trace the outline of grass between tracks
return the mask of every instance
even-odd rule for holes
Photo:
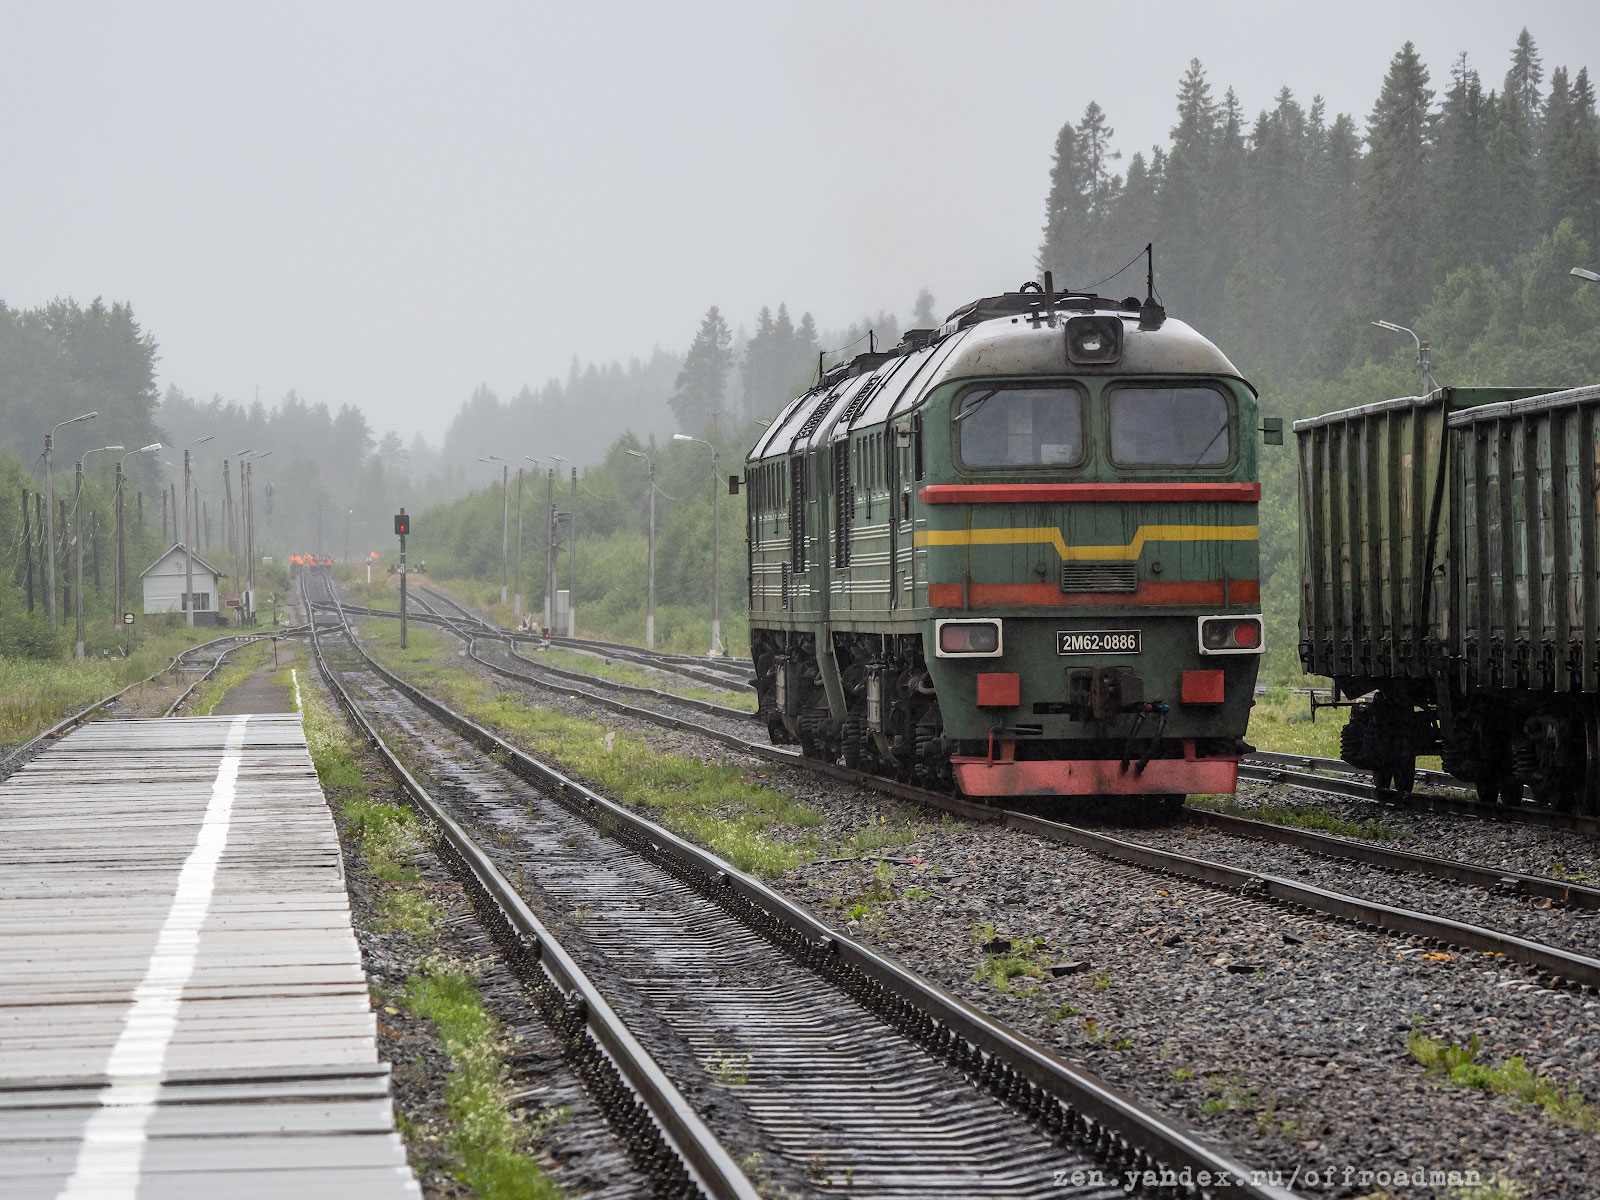
[[[599,720],[584,720],[553,709],[534,708],[511,694],[486,691],[483,681],[465,670],[444,664],[449,650],[442,638],[426,630],[412,630],[407,651],[400,650],[393,622],[368,622],[363,633],[376,658],[454,708],[509,735],[527,747],[593,782],[605,793],[635,807],[648,809],[671,830],[710,848],[743,871],[770,878],[816,858],[823,850],[821,839],[811,832],[823,823],[823,814],[786,796],[740,769],[659,752],[641,734],[609,729]]]
[[[395,1000],[410,1012],[433,1023],[452,1066],[445,1088],[445,1102],[451,1125],[444,1142],[460,1162],[459,1179],[485,1200],[554,1200],[564,1192],[517,1149],[532,1132],[511,1107],[505,1042],[498,1022],[485,1007],[469,967],[442,959],[424,959]],[[564,1118],[565,1109],[551,1109],[540,1118],[551,1123]]]
[[[128,657],[93,657],[80,662],[70,659],[40,659],[0,657],[0,745],[23,742],[64,718],[69,712],[88,705],[162,669],[182,650],[225,634],[227,629],[179,627],[148,633]]]
[[[666,679],[645,669],[575,651],[554,648],[528,652],[535,662],[546,661],[554,666],[634,686],[650,688],[689,698],[711,702],[754,712],[757,699],[750,690],[734,692],[682,683],[677,679]]]
[[[505,1038],[499,1024],[484,1004],[471,966],[439,956],[423,957],[397,993],[376,998],[432,1023],[450,1065],[443,1096],[447,1120],[441,1141],[453,1159],[454,1173],[481,1200],[556,1200],[564,1193],[522,1149],[548,1125],[568,1117],[566,1108],[545,1110],[533,1121],[524,1120],[512,1104]],[[358,754],[361,744],[308,678],[300,688],[304,729],[320,782],[335,802],[371,876],[388,886],[378,903],[378,931],[401,934],[422,945],[434,943],[446,906],[425,893],[414,857],[427,846],[427,824],[409,807],[375,799]],[[401,1119],[409,1139],[425,1135]]]
[[[215,707],[229,692],[243,683],[265,664],[271,654],[271,643],[259,642],[240,648],[213,677],[200,687],[181,711],[182,715],[204,716],[211,715]]]
[[[1527,1070],[1522,1057],[1513,1057],[1498,1065],[1480,1062],[1481,1039],[1474,1033],[1465,1046],[1435,1039],[1418,1028],[1408,1035],[1407,1047],[1413,1058],[1422,1065],[1427,1076],[1511,1099],[1518,1104],[1536,1105],[1553,1119],[1591,1135],[1600,1135],[1600,1109],[1586,1102],[1580,1092],[1563,1090],[1556,1082]]]
[[[1227,815],[1256,820],[1269,824],[1314,830],[1362,840],[1391,841],[1410,836],[1411,830],[1393,828],[1374,818],[1358,821],[1349,820],[1323,808],[1264,803],[1254,806],[1243,804],[1231,796],[1193,796],[1187,801],[1192,806]]]

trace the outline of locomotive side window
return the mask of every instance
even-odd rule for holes
[[[1084,396],[1077,387],[1064,384],[1038,387],[976,387],[963,395],[955,418],[961,462],[968,467],[1063,467],[1080,465],[1085,459]]]
[[[1233,458],[1232,405],[1228,397],[1216,388],[1200,385],[1117,385],[1109,390],[1110,452],[1113,464],[1127,467],[1177,467],[1224,466]]]

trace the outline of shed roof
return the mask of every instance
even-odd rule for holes
[[[183,552],[185,548],[182,543],[174,543],[146,568],[140,572],[139,579],[151,572],[171,555]],[[226,572],[221,571],[207,563],[198,553],[193,553],[193,561],[209,573],[220,578],[226,577]]]

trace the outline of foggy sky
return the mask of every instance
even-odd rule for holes
[[[1168,140],[1178,79],[1192,56],[1204,61],[1217,98],[1232,84],[1251,119],[1288,82],[1307,108],[1314,92],[1364,125],[1389,59],[1407,38],[1416,42],[1442,94],[1454,56],[1465,49],[1488,87],[1499,88],[1518,29],[1528,24],[1549,71],[1560,64],[1600,71],[1600,20],[1592,3],[1085,4],[1008,2],[640,4],[23,4],[0,0],[3,186],[0,190],[0,300],[28,308],[60,296],[128,301],[161,348],[160,379],[195,395],[273,402],[291,387],[307,400],[359,404],[375,427],[438,439],[460,402],[480,380],[505,395],[565,372],[571,356],[604,361],[686,347],[707,305],[718,304],[734,326],[781,300],[832,328],[882,307],[906,314],[920,286],[932,288],[941,312],[1032,275],[1055,132],[1094,98],[1106,109],[1124,157]]]

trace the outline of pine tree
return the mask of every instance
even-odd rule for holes
[[[1570,86],[1565,67],[1554,70],[1542,122],[1542,141],[1539,157],[1539,192],[1536,205],[1540,230],[1554,230],[1562,220],[1572,220],[1576,234],[1594,242],[1595,221],[1600,211],[1600,139],[1597,140],[1593,93],[1585,69]]]
[[[1177,106],[1179,117],[1178,123],[1171,131],[1173,153],[1181,153],[1192,166],[1203,167],[1208,159],[1217,124],[1217,105],[1213,102],[1203,66],[1198,58],[1192,58],[1185,74],[1180,82]]]
[[[1075,275],[1086,275],[1088,269],[1085,244],[1089,234],[1089,211],[1076,130],[1070,121],[1058,131],[1054,150],[1042,243],[1038,255],[1040,271],[1049,270],[1064,281]]]
[[[934,296],[928,288],[923,287],[919,291],[914,303],[910,320],[912,328],[936,328],[940,323],[936,312]]]
[[[1497,97],[1492,93],[1485,107],[1486,119],[1492,110],[1485,167],[1485,208],[1488,214],[1483,242],[1488,263],[1505,273],[1517,255],[1532,247],[1540,234],[1535,225],[1535,165],[1531,124],[1517,92],[1507,92]]]
[[[1544,77],[1540,56],[1528,29],[1523,26],[1512,53],[1512,64],[1506,75],[1503,92],[1507,96],[1513,96],[1530,123],[1536,122],[1542,107],[1542,94],[1540,88]]]
[[[676,390],[669,403],[684,430],[700,431],[709,427],[713,434],[719,431],[728,374],[732,367],[731,334],[717,307],[713,305],[708,310],[686,356],[676,381]]]
[[[1451,81],[1439,116],[1436,172],[1438,201],[1433,237],[1438,253],[1435,263],[1436,279],[1441,279],[1457,268],[1482,259],[1489,236],[1490,205],[1485,194],[1488,132],[1484,122],[1484,97],[1480,80],[1463,51],[1452,68]]]
[[[1428,85],[1430,75],[1410,41],[1392,59],[1378,99],[1368,119],[1368,155],[1364,170],[1365,206],[1368,226],[1367,267],[1377,316],[1405,324],[1419,311],[1429,294],[1432,268],[1428,235],[1432,222],[1431,166],[1433,145],[1432,92]]]

